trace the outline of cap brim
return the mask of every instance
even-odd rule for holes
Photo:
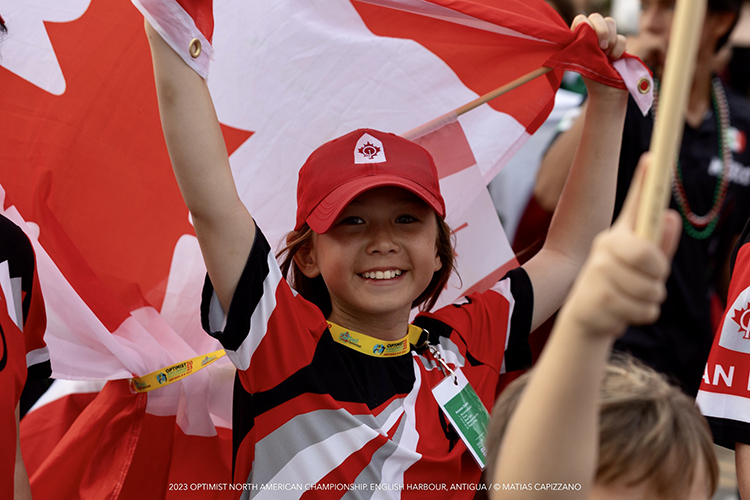
[[[445,214],[443,198],[437,198],[428,190],[419,184],[403,177],[382,175],[383,176],[366,177],[355,179],[338,187],[326,196],[315,208],[306,220],[310,228],[317,233],[325,233],[335,221],[346,206],[355,198],[364,192],[377,187],[386,186],[394,186],[404,188],[420,197],[425,202],[442,218]]]

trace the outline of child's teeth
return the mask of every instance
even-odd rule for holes
[[[391,270],[387,271],[383,271],[367,272],[363,273],[364,278],[381,280],[386,279],[391,279],[400,276],[402,272],[399,270]]]

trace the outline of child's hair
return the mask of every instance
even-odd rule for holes
[[[0,14],[0,46],[3,43],[8,33],[8,30],[4,20]],[[2,55],[0,52],[0,63],[2,60]]]
[[[627,355],[616,355],[607,364],[600,391],[599,450],[595,483],[604,486],[621,484],[629,486],[646,482],[654,493],[663,498],[686,499],[700,466],[706,471],[707,489],[712,496],[718,485],[718,465],[709,427],[693,400],[666,381],[663,376]],[[503,436],[511,416],[528,381],[529,372],[508,386],[495,405],[487,434],[487,479],[491,482]]]
[[[327,318],[331,311],[330,295],[322,277],[309,278],[303,274],[294,261],[296,253],[311,244],[313,230],[305,223],[299,230],[288,232],[285,246],[276,256],[281,262],[281,272],[289,280],[291,287],[306,299],[316,305]],[[436,216],[437,226],[437,253],[442,264],[441,268],[433,274],[433,278],[427,288],[412,302],[412,307],[419,307],[423,310],[428,311],[435,305],[441,292],[445,287],[455,267],[455,257],[450,228],[441,217]]]

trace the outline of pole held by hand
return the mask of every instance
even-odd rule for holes
[[[639,236],[659,243],[663,229],[663,211],[668,206],[672,171],[682,138],[685,111],[693,78],[699,41],[707,6],[707,0],[677,0],[674,13],[672,28],[660,92],[658,113],[656,119],[650,147],[651,155],[651,162],[646,173],[637,215],[635,231]]]

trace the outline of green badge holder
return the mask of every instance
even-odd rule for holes
[[[436,386],[432,390],[434,396],[446,416],[469,450],[481,469],[485,469],[485,438],[490,416],[485,406],[461,370],[454,371]]]

